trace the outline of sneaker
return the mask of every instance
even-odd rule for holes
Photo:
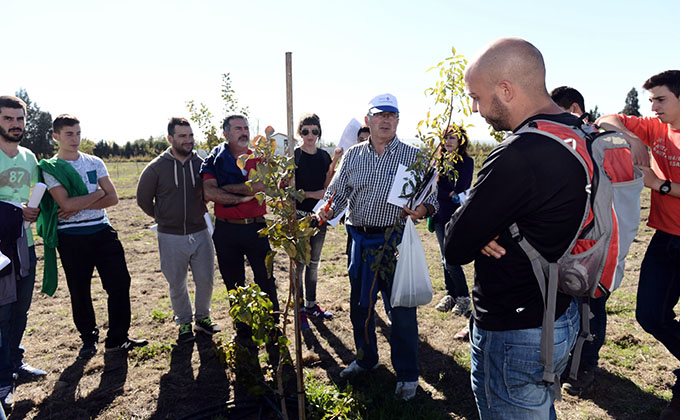
[[[195,339],[192,328],[191,323],[187,323],[183,324],[180,324],[179,329],[178,342],[181,343],[185,343],[193,341]]]
[[[194,329],[209,335],[212,335],[216,333],[221,331],[220,327],[212,321],[210,317],[202,319],[195,322]]]
[[[138,340],[127,338],[122,344],[115,346],[108,347],[110,346],[105,347],[105,352],[108,353],[116,352],[129,351],[135,348],[146,346],[149,342],[146,340]]]
[[[379,362],[369,369],[364,368],[358,365],[357,361],[355,359],[350,365],[340,372],[340,377],[344,379],[348,378],[355,375],[359,373],[378,368]]]
[[[563,384],[562,389],[569,394],[575,396],[579,396],[593,384],[595,377],[593,369],[589,369],[585,370],[579,370],[577,373],[577,379],[575,380],[568,377]]]
[[[455,297],[455,304],[452,310],[453,314],[458,316],[462,316],[470,310],[470,297],[466,296]]]
[[[442,312],[447,312],[451,310],[454,306],[455,305],[455,301],[453,297],[449,295],[445,295],[440,301],[434,308]]]
[[[78,355],[78,359],[82,360],[86,360],[91,358],[95,356],[97,352],[97,341],[84,341],[79,351]]]
[[[0,386],[0,402],[5,414],[8,415],[12,412],[14,405],[14,395],[15,388],[14,384],[9,384],[5,386]]]
[[[469,325],[466,325],[454,335],[454,339],[464,340],[468,338],[469,334]]]
[[[391,327],[392,325],[392,315],[391,311],[389,312],[387,312],[387,322],[386,322],[388,327]]]
[[[317,304],[316,304],[312,307],[305,307],[305,312],[309,315],[317,318],[326,319],[332,319],[333,316],[332,313],[323,309]]]
[[[24,362],[16,371],[17,379],[19,382],[24,383],[41,380],[47,376],[47,372],[43,370],[35,368]]]
[[[397,383],[395,391],[395,397],[402,400],[407,401],[415,397],[418,386],[418,381],[401,381]]]
[[[310,328],[310,324],[309,326],[307,311],[301,310],[299,316],[300,314],[300,326],[301,330],[306,330]]]

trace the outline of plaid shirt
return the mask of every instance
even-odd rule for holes
[[[336,192],[332,206],[333,212],[337,214],[349,205],[346,222],[354,226],[384,227],[392,225],[397,217],[401,214],[402,208],[386,202],[399,164],[408,166],[415,161],[418,148],[401,142],[396,136],[385,148],[383,154],[379,156],[370,141],[363,142],[349,148],[343,159],[341,166],[328,187],[324,199],[328,200],[335,190]],[[435,191],[426,198],[424,202],[432,205],[437,211],[438,205]],[[401,218],[400,224],[405,224],[405,218]]]

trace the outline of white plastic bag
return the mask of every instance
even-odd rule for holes
[[[396,266],[392,289],[391,302],[392,307],[414,307],[428,304],[432,301],[433,292],[423,246],[414,224],[410,217],[409,217],[404,228],[402,240],[398,248],[398,258]]]

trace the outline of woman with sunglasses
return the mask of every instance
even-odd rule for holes
[[[296,189],[303,189],[306,197],[303,201],[297,203],[297,217],[301,218],[312,214],[317,201],[323,198],[325,190],[334,174],[334,165],[328,152],[317,147],[317,143],[321,136],[320,118],[315,114],[304,114],[299,121],[297,132],[302,140],[301,145],[295,149],[295,159],[296,167],[295,183]],[[301,287],[300,296],[303,300],[304,306],[300,313],[302,329],[309,328],[308,316],[324,319],[332,319],[332,314],[319,306],[316,300],[316,293],[318,277],[318,271],[321,253],[326,233],[327,223],[318,227],[318,232],[310,238],[311,252],[310,264],[306,266],[298,262],[298,273]]]
[[[469,140],[466,132],[463,128],[452,125],[445,130],[443,146],[447,153],[456,153],[459,157],[454,164],[454,168],[457,173],[457,177],[453,177],[451,173],[439,175],[438,184],[438,191],[439,211],[434,217],[434,228],[440,247],[444,272],[446,294],[436,306],[437,310],[444,312],[452,311],[456,315],[466,315],[470,309],[470,298],[465,276],[461,266],[447,264],[444,254],[444,236],[445,226],[455,211],[461,204],[460,194],[465,192],[471,186],[474,168],[474,161],[466,152]]]

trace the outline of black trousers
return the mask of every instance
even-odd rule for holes
[[[234,224],[217,220],[213,237],[220,272],[227,289],[231,290],[239,286],[245,286],[245,276],[244,257],[247,258],[254,275],[254,281],[269,298],[273,302],[273,311],[279,311],[279,306],[275,281],[273,275],[268,277],[265,262],[265,258],[270,249],[268,238],[259,236],[257,231],[265,227],[265,223],[239,224]]]
[[[116,232],[111,226],[92,234],[82,235],[74,235],[59,233],[59,243],[58,250],[65,273],[70,294],[74,323],[84,341],[96,341],[99,335],[91,295],[91,281],[95,266],[102,281],[102,285],[108,296],[107,302],[109,322],[109,328],[105,344],[108,348],[119,345],[127,339],[131,316],[129,291],[131,279],[126,264],[124,250]]]

